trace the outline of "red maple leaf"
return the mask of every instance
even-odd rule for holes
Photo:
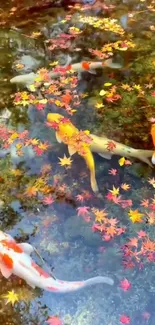
[[[53,203],[54,201],[54,200],[51,194],[47,195],[49,196],[43,197],[45,198],[41,201],[46,205],[49,205]]]
[[[141,230],[137,232],[138,236],[138,238],[142,239],[143,238],[147,236],[146,232],[142,230]]]
[[[82,194],[78,194],[76,197],[77,201],[82,202],[84,202],[84,195]]]
[[[48,320],[45,322],[48,323],[50,325],[62,325],[62,322],[58,316],[50,316]]]
[[[130,324],[130,317],[124,314],[120,316],[120,322],[123,324]]]
[[[131,283],[125,278],[124,280],[120,281],[120,287],[125,291],[129,290],[131,286]]]
[[[107,146],[107,150],[110,151],[112,151],[115,147],[116,149],[116,144],[112,141],[108,141]]]
[[[84,218],[87,214],[88,216],[89,211],[88,213],[89,207],[87,206],[84,206],[77,208],[78,214],[78,216],[83,216]]]
[[[120,201],[121,205],[121,207],[125,209],[126,208],[130,206],[132,206],[132,200],[130,199],[126,200],[122,200]]]
[[[138,239],[136,238],[131,238],[128,244],[129,246],[136,247],[137,249],[138,243]]]

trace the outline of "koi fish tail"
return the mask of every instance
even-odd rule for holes
[[[150,150],[145,150],[137,149],[132,155],[132,157],[138,158],[140,160],[144,162],[150,166],[151,167],[153,167],[149,158],[153,157],[151,158],[153,159],[153,158],[154,151]],[[155,160],[155,155],[154,157],[154,162]],[[153,164],[153,160],[152,161]]]
[[[84,281],[70,282],[58,280],[55,280],[55,285],[52,279],[52,286],[49,286],[45,289],[52,292],[62,293],[66,293],[70,292],[77,291],[83,288],[97,284],[105,283],[113,286],[114,282],[112,278],[99,276],[97,277],[91,278],[87,280]]]
[[[106,66],[114,69],[118,69],[122,68],[122,65],[118,63],[114,63],[112,59],[110,59],[112,58],[108,59],[103,62],[103,66]]]
[[[95,191],[95,193],[99,192],[99,188],[98,187],[95,175],[95,171],[94,170],[90,170],[90,177],[91,187],[94,193]]]
[[[84,280],[84,284],[83,286],[85,287],[97,284],[105,283],[109,285],[113,285],[114,283],[113,279],[110,278],[110,277],[96,276],[98,277],[94,277],[89,279],[85,281]]]
[[[151,160],[153,165],[155,165],[155,152],[154,150],[152,157],[152,159]]]

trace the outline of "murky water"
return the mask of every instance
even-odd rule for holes
[[[4,25],[0,32],[0,50],[1,66],[0,73],[1,115],[8,110],[1,122],[1,138],[3,150],[8,150],[8,155],[0,159],[0,217],[1,229],[9,233],[19,241],[27,241],[36,247],[46,263],[58,279],[74,281],[101,275],[108,276],[114,279],[114,286],[98,285],[74,293],[64,294],[56,294],[37,289],[33,289],[14,277],[8,280],[1,279],[0,301],[1,307],[1,317],[0,324],[12,324],[25,325],[29,324],[44,325],[50,316],[57,315],[64,325],[92,325],[141,324],[155,325],[154,300],[155,296],[154,277],[155,248],[150,248],[148,241],[154,242],[155,228],[154,181],[148,182],[154,175],[154,170],[139,160],[131,159],[132,164],[128,163],[119,164],[120,156],[113,156],[111,160],[107,160],[94,153],[96,176],[101,196],[94,195],[90,187],[89,172],[83,159],[77,154],[72,157],[72,166],[68,169],[59,164],[64,155],[68,156],[67,146],[56,141],[54,130],[46,125],[46,117],[48,112],[59,113],[71,119],[72,123],[80,130],[88,130],[97,135],[105,135],[111,139],[133,147],[148,150],[153,148],[150,133],[150,118],[154,117],[155,67],[155,30],[154,21],[155,17],[153,1],[113,1],[113,7],[98,0],[93,6],[79,6],[64,10],[60,8],[47,11],[34,21],[21,26],[14,21],[9,29]],[[117,70],[109,68],[98,69],[95,75],[86,71],[74,81],[66,83],[56,79],[54,84],[58,89],[47,94],[42,85],[34,92],[21,85],[11,85],[10,80],[13,76],[37,71],[42,68],[52,69],[54,64],[65,65],[70,59],[71,64],[83,61],[103,61],[104,55],[111,57],[113,53],[113,61],[121,64],[122,68]],[[108,212],[108,218],[117,219],[117,226],[108,234],[103,218],[101,222],[95,222],[96,215],[93,208]],[[66,93],[67,88],[74,97],[71,108],[77,111],[69,116],[65,107],[61,108],[57,100]],[[32,95],[41,100],[48,99],[39,109],[25,97],[21,103],[14,99],[15,93],[27,91],[26,96]],[[3,295],[13,289],[19,296],[19,301],[13,306],[6,304]],[[144,216],[140,218],[141,222],[132,222],[129,213],[136,210]],[[94,21],[90,19],[85,24],[82,19],[89,16],[98,17],[98,25],[94,27]],[[121,289],[121,283],[126,278],[131,284],[127,290]],[[93,223],[105,226],[104,231],[94,231]],[[78,209],[81,205],[87,207],[88,212],[81,216]],[[48,142],[50,146],[47,150],[42,150],[39,144]],[[108,191],[120,188],[111,200]],[[12,138],[5,133],[4,127],[12,131]],[[54,201],[48,204],[46,199],[50,194]],[[107,22],[99,22],[99,18],[108,18]],[[146,249],[142,251],[142,243],[147,242]],[[66,40],[66,35],[72,35],[72,39]],[[129,247],[130,255],[126,252],[125,247]],[[130,184],[129,189],[122,184]],[[40,262],[34,254],[35,261]],[[109,20],[117,19],[116,23]],[[134,237],[136,242],[130,242]],[[146,231],[145,235],[139,231]],[[26,129],[28,134],[24,135]]]

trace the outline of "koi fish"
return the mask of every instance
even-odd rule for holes
[[[58,280],[49,274],[45,271],[38,265],[34,262],[30,255],[34,251],[34,247],[27,243],[18,243],[9,235],[1,231],[0,232],[0,270],[3,276],[7,279],[13,274],[26,281],[27,284],[33,288],[37,287],[51,292],[64,293],[75,291],[93,285],[101,283],[105,283],[111,285],[115,284],[112,278],[99,276],[87,280],[79,281],[75,282]]]
[[[59,143],[63,142],[64,143],[69,146],[68,147],[68,151],[71,157],[76,151],[79,155],[83,157],[90,172],[90,177],[91,187],[94,192],[98,192],[98,186],[96,181],[95,172],[95,165],[93,156],[89,146],[85,145],[86,144],[81,144],[80,149],[80,151],[77,151],[75,147],[69,143],[72,141],[72,138],[78,136],[81,132],[73,125],[69,119],[65,119],[62,115],[55,113],[49,113],[47,116],[47,121],[55,125],[56,123],[56,138]]]
[[[110,139],[109,139],[105,136],[100,137],[90,133],[90,137],[94,140],[90,143],[90,150],[97,153],[104,158],[109,159],[111,159],[112,155],[117,155],[122,156],[128,158],[132,157],[140,160],[152,167],[152,165],[149,159],[150,158],[152,157],[152,163],[154,163],[155,164],[155,153],[151,150],[147,150],[135,149],[131,147],[127,146],[123,144]],[[110,151],[108,147],[108,143],[112,143],[113,147],[111,151]],[[154,146],[155,144],[155,123],[154,125]]]
[[[82,72],[86,71],[93,74],[96,74],[95,69],[108,67],[111,68],[115,69],[119,69],[123,66],[119,65],[121,64],[115,63],[111,60],[113,59],[108,59],[102,62],[90,62],[84,61],[80,63],[71,64],[60,67],[58,67],[54,68],[50,73],[49,71],[49,77],[52,79],[56,78],[63,74],[68,72],[72,73],[76,72],[80,74]],[[36,73],[32,72],[28,74],[20,75],[14,77],[9,81],[12,83],[20,84],[24,84],[28,87],[33,84],[38,77],[39,79],[39,73]]]
[[[151,128],[151,133],[150,131],[151,134],[154,147],[155,147],[155,123],[152,123]],[[152,158],[152,163],[154,166],[155,162],[155,151],[153,151]]]

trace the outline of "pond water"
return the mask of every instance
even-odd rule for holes
[[[37,288],[33,289],[18,278],[13,276],[7,280],[0,276],[1,285],[0,294],[1,317],[0,324],[28,324],[45,325],[47,320],[52,325],[105,325],[128,324],[155,325],[154,301],[155,297],[155,184],[154,169],[150,167],[152,152],[132,152],[129,156],[122,153],[121,149],[116,152],[118,142],[136,149],[153,150],[153,143],[150,133],[151,121],[155,116],[155,49],[155,12],[154,1],[137,0],[119,1],[107,2],[97,1],[93,4],[79,4],[65,9],[59,8],[47,10],[29,22],[29,16],[16,24],[16,19],[8,26],[2,26],[0,41],[1,74],[0,83],[0,121],[1,125],[0,132],[1,147],[0,152],[0,220],[1,230],[11,235],[19,242],[27,242],[36,247],[44,261],[43,266],[33,253],[33,259],[48,272],[53,272],[56,278],[68,281],[78,281],[97,276],[108,276],[114,280],[114,285],[98,284],[73,293],[58,294]],[[96,177],[100,193],[94,193],[91,188],[89,170],[82,155],[75,153],[67,163],[63,159],[65,154],[69,158],[67,144],[57,142],[55,134],[58,125],[47,124],[47,113],[58,113],[68,119],[80,130],[87,130],[103,139],[108,138],[105,147],[112,156],[110,160],[93,153]],[[10,82],[11,77],[40,71],[40,79],[28,84]],[[114,65],[104,66],[89,74],[90,62],[102,62],[111,57],[112,62],[119,65],[117,70]],[[13,289],[19,300],[12,306],[4,296]],[[84,71],[80,73],[65,68],[79,62]],[[49,72],[53,69],[61,75],[49,80]],[[148,156],[147,163],[142,161]],[[16,9],[11,11],[15,16]],[[81,131],[82,136],[87,135]]]

